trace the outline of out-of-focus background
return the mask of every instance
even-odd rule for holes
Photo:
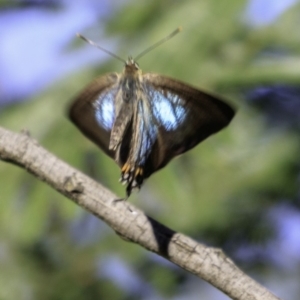
[[[46,148],[62,159],[98,180],[119,195],[124,197],[124,188],[118,182],[120,172],[116,164],[84,137],[66,118],[66,110],[73,97],[95,77],[109,71],[122,71],[123,64],[74,36],[79,32],[125,59],[130,55],[134,56],[181,25],[183,32],[139,61],[142,70],[167,75],[220,95],[237,107],[237,114],[230,126],[171,163],[164,169],[148,179],[140,192],[129,199],[159,221],[206,244],[221,248],[246,272],[279,296],[287,300],[298,300],[300,292],[300,199],[299,194],[300,156],[300,29],[300,3],[296,0],[186,0],[123,1],[101,0],[1,0],[0,6],[0,125],[15,131],[26,129]],[[229,299],[213,287],[154,254],[148,252],[134,244],[123,241],[106,225],[24,171],[12,165],[0,162],[0,300],[50,299],[123,299]]]

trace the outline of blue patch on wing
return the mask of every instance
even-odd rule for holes
[[[104,129],[108,131],[112,129],[115,118],[114,101],[115,96],[110,90],[108,93],[100,94],[98,99],[94,102],[95,110],[95,116],[98,124]]]
[[[172,93],[169,91],[165,91],[164,94],[158,90],[150,89],[149,94],[151,101],[153,113],[154,117],[158,120],[159,124],[164,127],[168,131],[173,131],[177,129],[185,121],[187,114],[184,105],[184,101],[176,94]]]

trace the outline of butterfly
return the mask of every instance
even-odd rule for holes
[[[97,78],[90,84],[76,97],[69,110],[69,116],[72,122],[90,139],[95,143],[121,167],[121,182],[126,185],[126,193],[128,199],[133,189],[138,189],[142,186],[144,179],[165,166],[171,159],[189,150],[208,137],[228,125],[234,116],[234,109],[223,101],[216,97],[191,86],[178,80],[154,73],[147,73],[143,74],[137,62],[131,57],[126,61],[95,44],[86,38],[80,35],[83,39],[124,62],[125,66],[122,73],[110,73]],[[181,29],[178,29],[167,37],[141,53],[139,57],[176,34]]]

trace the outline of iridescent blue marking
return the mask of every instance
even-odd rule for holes
[[[106,94],[102,95],[96,100],[95,104],[96,108],[95,112],[95,116],[98,123],[101,127],[108,131],[112,129],[115,117],[114,106],[114,97],[111,92]]]
[[[151,90],[151,96],[153,100],[153,113],[155,117],[167,131],[175,130],[185,121],[186,115],[185,109],[181,102],[183,102],[178,95],[167,92],[165,97],[161,92]]]

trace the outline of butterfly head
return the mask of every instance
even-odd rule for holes
[[[130,56],[129,56],[125,64],[125,73],[128,74],[133,74],[138,73],[138,72],[140,69],[138,63]]]

